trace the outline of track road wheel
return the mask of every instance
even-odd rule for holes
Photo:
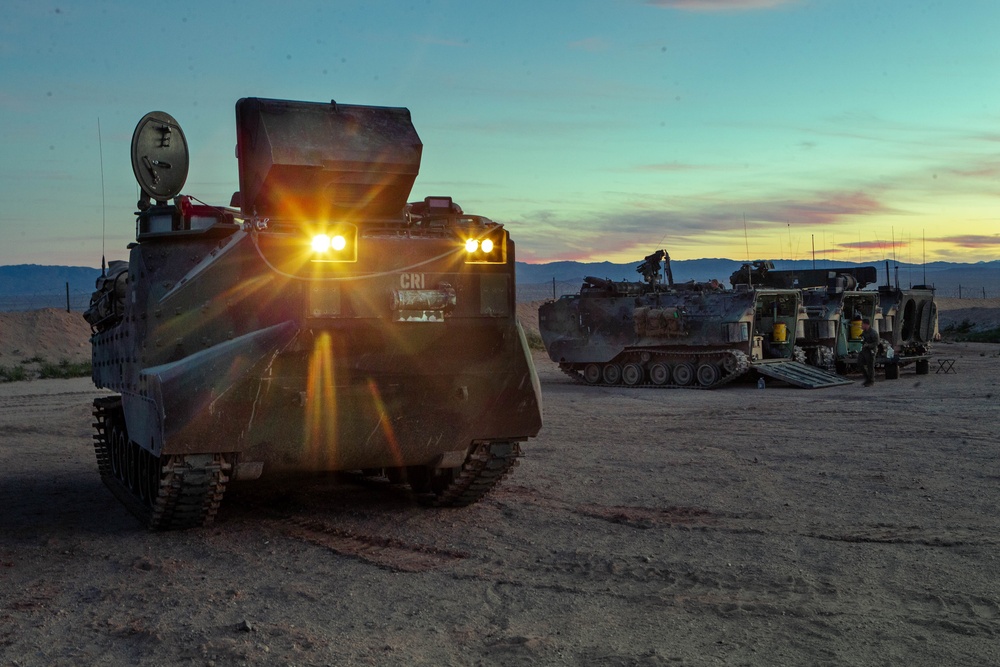
[[[721,363],[722,368],[727,375],[734,373],[738,367],[738,360],[734,355],[726,353],[722,358]]]
[[[601,381],[602,375],[601,367],[597,364],[591,363],[584,368],[583,375],[586,382],[590,384],[596,384]]]
[[[693,364],[689,362],[683,362],[676,365],[673,371],[673,375],[675,383],[680,386],[688,386],[692,384],[695,378],[695,368]]]
[[[622,380],[626,385],[633,386],[640,384],[642,382],[644,373],[642,367],[636,363],[629,363],[624,366],[622,370]]]
[[[711,362],[706,362],[699,365],[697,369],[697,379],[699,384],[704,387],[710,386],[716,383],[721,377],[720,367]]]
[[[605,365],[602,373],[605,383],[613,385],[620,383],[622,376],[622,370],[620,365],[612,363]]]
[[[135,442],[127,441],[125,445],[126,453],[126,482],[128,487],[134,494],[138,495],[140,487],[139,476],[141,450]]]
[[[155,500],[159,493],[160,485],[163,475],[163,464],[160,456],[155,456],[150,453],[148,457],[149,465],[146,480],[148,501],[151,505]]]
[[[111,464],[111,470],[116,479],[125,480],[125,452],[126,436],[124,432],[124,426],[116,419],[114,419],[108,434]]]
[[[663,363],[656,363],[651,366],[649,370],[650,380],[654,385],[664,385],[670,382],[671,376],[671,372],[669,366]]]

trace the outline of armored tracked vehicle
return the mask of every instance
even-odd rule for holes
[[[838,376],[801,364],[801,351],[795,348],[794,336],[801,315],[799,290],[763,288],[752,278],[767,266],[746,266],[733,277],[735,289],[725,290],[718,282],[674,284],[667,253],[661,250],[649,256],[635,269],[644,276],[644,282],[619,282],[587,276],[578,294],[567,295],[539,307],[540,333],[550,358],[567,374],[587,384],[694,388],[713,389],[747,375],[751,370],[804,387],[828,386],[847,382]],[[666,260],[665,281],[660,274],[660,262]]]
[[[900,288],[898,274],[893,286],[887,263],[886,268],[886,284],[878,287],[883,327],[879,331],[881,339],[894,348],[899,365],[914,364],[916,374],[928,374],[933,342],[940,339],[938,324],[938,309],[935,300],[935,288],[928,285],[917,285],[906,289]]]
[[[769,271],[761,279],[770,287],[801,289],[804,307],[808,317],[797,337],[797,343],[805,352],[808,363],[842,373],[856,370],[861,344],[862,320],[868,318],[882,339],[875,365],[884,368],[887,379],[897,379],[901,367],[914,363],[919,374],[927,373],[930,343],[936,332],[937,313],[933,298],[933,289],[921,286],[907,290],[891,287],[888,282],[876,290],[864,288],[877,282],[877,269],[872,266],[862,267],[841,267],[826,269]]]
[[[203,526],[213,520],[227,482],[289,473],[358,470],[408,484],[420,499],[431,505],[460,506],[477,501],[516,464],[522,442],[537,434],[541,425],[540,388],[523,333],[515,317],[514,244],[503,226],[483,216],[467,214],[447,196],[406,203],[419,168],[422,146],[407,109],[246,98],[236,104],[239,191],[229,207],[207,205],[181,193],[189,166],[186,139],[177,122],[165,112],[151,112],[138,123],[133,138],[131,163],[142,192],[129,261],[113,263],[100,280],[86,317],[93,327],[93,382],[116,393],[94,401],[95,443],[100,474],[111,491],[151,530]]]
[[[797,345],[803,349],[808,364],[844,373],[849,363],[855,364],[861,348],[861,321],[867,317],[878,332],[882,318],[877,291],[862,289],[877,280],[875,267],[845,267],[829,269],[768,271],[762,278],[764,283],[771,287],[800,289],[806,316],[796,336]]]

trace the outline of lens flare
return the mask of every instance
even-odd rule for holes
[[[331,246],[331,240],[329,236],[325,234],[317,234],[312,239],[312,249],[316,252],[327,252]],[[342,238],[341,236],[336,238]]]
[[[322,332],[316,337],[310,357],[305,396],[306,414],[306,435],[309,459],[316,470],[332,469],[338,459],[337,436],[338,417],[334,363],[335,355],[333,341],[328,332]]]
[[[468,253],[474,253],[478,248],[479,244],[476,239],[468,239],[465,244],[465,248]]]

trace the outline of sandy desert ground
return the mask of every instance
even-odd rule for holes
[[[717,391],[590,388],[574,384],[543,356],[535,354],[545,399],[545,428],[525,448],[522,463],[487,500],[462,510],[420,508],[402,488],[338,474],[284,484],[232,483],[213,528],[155,535],[142,530],[99,481],[91,443],[90,402],[100,392],[86,379],[0,383],[0,665],[765,665],[1000,665],[1000,464],[997,457],[1000,397],[1000,345],[941,344],[938,354],[955,359],[956,374],[916,376],[908,368],[899,380],[810,391],[780,386],[731,385]]]

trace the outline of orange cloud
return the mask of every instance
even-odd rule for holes
[[[874,240],[865,241],[842,243],[837,244],[842,248],[855,250],[859,249],[864,250],[876,250],[884,252],[887,248],[892,246],[892,242]],[[896,249],[904,248],[911,244],[908,242],[897,240],[895,244]]]
[[[1000,246],[1000,235],[960,235],[958,236],[940,237],[928,240],[943,243],[948,243],[966,248],[990,248]]]

